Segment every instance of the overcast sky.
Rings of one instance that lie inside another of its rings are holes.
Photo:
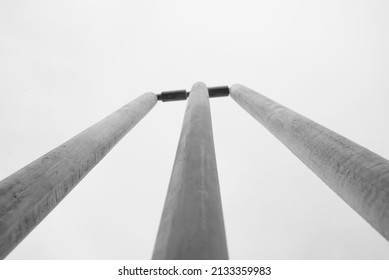
[[[158,1],[56,1],[0,1],[0,180],[44,154],[143,93],[190,88],[195,81],[203,81],[209,86],[243,84],[335,131],[384,157],[389,159],[389,1],[383,1]],[[215,146],[230,259],[389,259],[389,243],[337,196],[275,138],[230,98],[211,99]],[[169,103],[159,103],[20,244],[7,258],[12,259],[150,259],[154,245],[180,133],[186,101]]]

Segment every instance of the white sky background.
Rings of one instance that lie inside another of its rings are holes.
[[[4,1],[0,1],[0,180],[6,177],[145,92],[190,88],[195,81],[203,81],[209,86],[243,84],[335,131],[384,157],[389,159],[389,1],[379,1],[102,1]],[[230,98],[211,99],[215,145],[229,252],[231,259],[389,259],[389,243],[338,197],[274,137],[242,109]],[[153,250],[182,123],[186,102],[158,104],[20,244],[7,258],[12,259],[150,259]]]

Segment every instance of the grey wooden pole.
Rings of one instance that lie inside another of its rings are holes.
[[[389,241],[389,161],[330,130],[244,86],[236,84],[230,88],[230,94],[233,99],[276,137],[339,196]]]
[[[207,88],[203,83],[196,83],[192,88],[189,96],[181,133],[162,216],[153,254],[152,259],[228,259],[226,240],[218,178],[212,130],[211,116]]]
[[[145,93],[136,99],[58,147],[49,152],[0,182],[0,258],[4,258],[80,181],[111,149],[117,142],[141,120],[154,106],[158,100],[154,93]]]

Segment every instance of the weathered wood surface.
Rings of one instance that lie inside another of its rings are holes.
[[[141,120],[154,106],[157,101],[156,95],[152,93],[145,93],[139,97],[102,120],[53,150],[36,160],[0,182],[0,258],[4,258],[81,180],[111,149],[117,142]]]
[[[193,87],[189,96],[180,137],[165,203],[152,259],[228,259],[228,255],[222,210],[213,138],[210,108],[207,87],[202,83],[196,83]]]
[[[308,167],[336,193],[380,233],[389,241],[389,161],[382,157],[297,113],[244,86],[238,84],[230,87],[230,96],[243,108],[274,135],[288,148]]]

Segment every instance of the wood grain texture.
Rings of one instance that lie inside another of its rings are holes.
[[[380,233],[389,241],[389,161],[382,157],[297,113],[246,87],[237,84],[230,88],[230,95],[236,102],[275,136],[336,193]]]
[[[207,87],[202,83],[196,83],[192,88],[188,101],[173,168],[153,255],[152,259],[228,259],[227,248],[217,170],[213,138],[210,108]]]
[[[111,149],[117,142],[141,120],[154,106],[157,101],[156,95],[152,93],[145,93],[136,99],[58,147],[54,149],[0,182],[0,257],[4,258],[79,182]]]

